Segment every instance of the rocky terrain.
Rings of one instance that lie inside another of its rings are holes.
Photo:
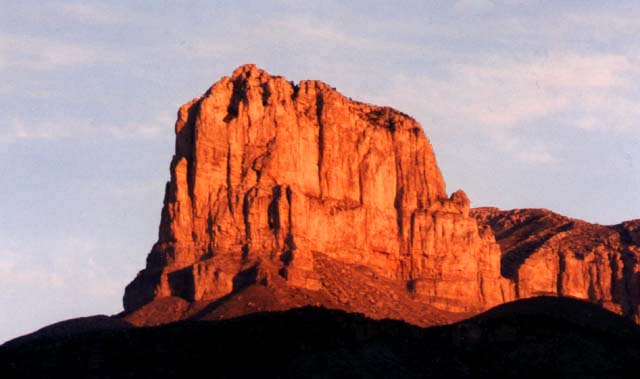
[[[567,296],[588,300],[639,322],[640,282],[640,220],[609,227],[587,223],[542,210],[501,211],[492,207],[470,210],[470,201],[461,189],[448,196],[432,147],[417,121],[394,109],[355,102],[321,81],[291,82],[247,64],[215,83],[204,95],[181,106],[175,127],[176,144],[171,166],[171,180],[167,183],[158,240],[148,257],[146,267],[125,289],[123,318],[136,325],[155,325],[183,319],[223,319],[254,312],[318,305],[363,314],[374,319],[393,318],[424,326],[453,322],[507,301],[543,295]]]
[[[448,196],[433,150],[420,125],[408,116],[390,108],[370,105],[350,100],[320,81],[305,81],[295,84],[248,64],[214,84],[204,95],[182,106],[176,124],[176,149],[171,165],[171,179],[167,186],[158,241],[147,258],[147,266],[126,289],[124,304],[127,320],[143,325],[200,315],[204,304],[227,302],[249,286],[267,286],[269,292],[304,293],[289,306],[323,304],[376,317],[395,317],[424,325],[446,319],[431,314],[478,312],[513,298],[513,285],[500,275],[500,251],[489,228],[478,228],[475,219],[469,216],[469,200],[461,190]],[[155,308],[168,308],[171,312],[154,312]]]
[[[639,322],[640,284],[640,220],[629,221],[613,226],[603,226],[565,217],[544,209],[521,209],[502,211],[495,208],[478,208],[470,212],[480,224],[490,226],[502,250],[501,267],[502,275],[514,282],[516,298],[546,295],[573,297],[588,300]]]

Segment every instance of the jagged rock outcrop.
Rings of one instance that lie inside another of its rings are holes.
[[[304,81],[294,84],[281,77],[270,75],[251,64],[236,69],[231,77],[223,77],[204,94],[181,107],[175,127],[176,147],[171,166],[171,179],[167,186],[158,239],[147,259],[147,266],[126,289],[124,300],[125,311],[131,313],[158,299],[178,298],[189,304],[227,300],[247,285],[288,286],[325,294],[339,305],[371,315],[389,316],[384,309],[401,309],[403,299],[453,312],[476,312],[513,298],[513,285],[500,274],[500,251],[489,228],[478,228],[475,219],[469,216],[469,200],[461,190],[448,197],[431,145],[416,120],[394,109],[355,102],[320,81]],[[342,282],[326,267],[339,267],[347,278],[365,270],[371,283],[353,283],[353,288],[337,288]],[[363,304],[342,299],[355,296],[359,285],[371,287],[371,300]],[[390,298],[381,303],[375,298]],[[403,319],[403,314],[390,314]]]
[[[629,221],[613,226],[603,226],[565,217],[543,209],[521,209],[502,211],[495,208],[478,208],[471,211],[480,224],[491,227],[502,250],[502,275],[514,281],[516,298],[525,298],[543,295],[565,296],[589,300],[615,312],[640,322],[640,220]]]

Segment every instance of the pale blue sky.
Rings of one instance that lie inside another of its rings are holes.
[[[449,192],[463,187],[475,206],[492,205],[502,208],[543,207],[574,217],[607,224],[640,217],[640,3],[633,1],[355,1],[345,6],[342,1],[48,1],[0,0],[0,255],[0,341],[70,317],[120,311],[123,288],[144,265],[146,255],[156,238],[164,187],[173,150],[173,125],[176,109],[241,64],[251,63],[292,80],[321,79],[354,99],[393,106],[417,118],[433,143]]]

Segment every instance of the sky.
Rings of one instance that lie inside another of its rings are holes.
[[[174,145],[173,125],[178,107],[193,98],[241,64],[250,63],[291,80],[318,79],[331,84],[348,97],[375,104],[392,106],[418,119],[432,143],[449,192],[464,188],[474,206],[495,206],[501,208],[546,208],[572,217],[609,225],[640,216],[640,1],[534,1],[530,0],[394,1],[214,1],[61,1],[0,0],[0,310],[0,343],[56,321],[95,314],[113,314],[121,311],[124,287],[145,264],[145,258],[157,236],[164,189]]]

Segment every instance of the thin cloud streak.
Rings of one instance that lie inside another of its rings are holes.
[[[111,25],[124,23],[128,20],[125,15],[103,5],[76,2],[62,5],[61,10],[64,16],[68,17],[74,20],[83,22],[89,24]]]
[[[43,289],[62,286],[64,282],[63,278],[57,273],[47,269],[46,265],[42,266],[33,261],[34,254],[23,253],[21,254],[4,248],[0,252],[0,286],[3,288],[14,288],[18,287],[39,288]]]
[[[109,138],[125,140],[136,140],[161,138],[170,135],[166,130],[171,130],[174,120],[167,113],[163,113],[146,122],[128,122],[121,124],[113,125],[97,124],[93,121],[73,119],[52,121],[53,120],[42,120],[34,122],[30,122],[18,117],[11,118],[7,127],[0,128],[0,144],[8,144],[22,141],[45,140],[63,140]]]
[[[0,71],[11,70],[53,71],[72,67],[99,64],[125,62],[124,55],[112,49],[104,48],[40,37],[5,33],[0,35]]]
[[[65,239],[50,241],[50,251],[46,254],[34,254],[34,252],[5,249],[0,249],[0,287],[5,288],[26,288],[44,290],[63,290],[69,293],[77,293],[87,296],[106,298],[120,297],[122,289],[122,281],[128,279],[124,273],[116,274],[115,268],[107,266],[95,259],[101,247],[94,242],[82,238],[70,237]],[[121,272],[127,272],[133,271],[129,266],[127,270],[117,269]]]
[[[639,72],[627,57],[614,55],[562,55],[533,58],[525,62],[503,57],[493,57],[482,63],[472,64],[453,63],[444,66],[444,77],[410,77],[399,75],[394,78],[394,95],[396,102],[410,104],[437,118],[448,119],[454,117],[465,123],[491,129],[517,127],[547,117],[563,113],[578,113],[591,116],[592,122],[600,122],[603,127],[627,129],[629,125],[608,121],[612,119],[631,120],[638,118],[638,104],[626,98],[625,93],[629,87],[640,80]],[[577,120],[567,126],[584,127],[584,123]]]

